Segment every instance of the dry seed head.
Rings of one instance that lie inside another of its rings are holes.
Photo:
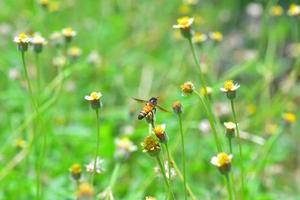
[[[185,82],[185,83],[181,85],[181,90],[183,95],[188,95],[192,94],[194,90],[194,86],[192,82],[188,81],[189,82]]]
[[[177,101],[173,103],[172,107],[175,114],[181,114],[183,111],[183,107],[180,101]]]
[[[150,156],[157,156],[160,152],[161,149],[160,144],[158,140],[155,136],[151,135],[148,135],[144,140],[142,144],[143,150],[143,152],[147,152]]]

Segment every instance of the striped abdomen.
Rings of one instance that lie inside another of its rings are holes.
[[[153,110],[155,106],[153,104],[147,103],[146,104],[140,112],[138,116],[139,121],[140,120],[142,119]]]

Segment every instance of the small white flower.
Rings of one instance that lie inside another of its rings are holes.
[[[165,173],[167,178],[172,180],[176,177],[176,173],[175,169],[171,166],[170,171],[170,175],[169,172],[169,168],[168,161],[165,161],[164,163]],[[154,169],[155,173],[159,174],[157,175],[162,175],[161,172],[160,167],[156,166]]]
[[[99,158],[100,157],[97,157],[96,162],[96,173],[98,173],[99,174],[104,172],[104,166],[103,168],[104,160]],[[92,160],[91,162],[86,165],[85,164],[86,170],[89,173],[94,173],[95,169],[94,170],[95,160]]]

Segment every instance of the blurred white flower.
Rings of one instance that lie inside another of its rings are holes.
[[[169,172],[169,168],[168,161],[166,161],[165,160],[164,165],[166,176],[167,178],[173,180],[176,176],[176,172],[174,168],[172,167],[174,166],[171,166],[170,171],[170,175]],[[161,167],[156,166],[154,169],[155,173],[159,175],[162,175],[160,168]],[[172,161],[171,164],[172,165]]]
[[[260,17],[263,11],[262,5],[258,3],[251,3],[247,5],[246,10],[247,14],[252,17]]]
[[[211,127],[208,119],[205,119],[201,121],[198,126],[199,130],[203,133],[209,133],[211,131]]]
[[[102,60],[100,55],[97,51],[93,51],[88,55],[87,60],[87,62],[92,65],[99,66],[102,62]]]
[[[117,149],[116,147],[115,157],[118,158],[123,159],[127,159],[130,155],[132,152],[137,151],[137,147],[129,138],[125,137],[123,138],[116,138],[115,142]]]
[[[96,162],[96,173],[98,173],[99,174],[104,172],[104,160],[99,158],[100,157],[97,157]],[[86,169],[87,172],[90,173],[94,173],[95,168],[94,170],[95,159],[94,161],[93,159],[90,163],[85,165]]]
[[[10,80],[15,80],[19,78],[20,76],[20,72],[17,68],[13,67],[14,68],[10,68],[8,74],[8,76]]]

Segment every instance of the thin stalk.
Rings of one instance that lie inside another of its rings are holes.
[[[109,185],[106,190],[108,191],[112,191],[118,176],[120,167],[121,167],[121,163],[119,161],[115,166],[113,170],[113,172],[110,180]],[[107,200],[110,199],[110,195],[107,195],[105,199]]]
[[[233,151],[232,150],[232,139],[230,137],[226,137],[228,138],[228,141],[230,153],[231,155]]]
[[[187,200],[186,181],[186,169],[185,162],[186,164],[185,152],[185,148],[184,137],[182,123],[182,118],[181,114],[178,114],[179,125],[180,129],[181,139],[182,157],[182,162],[183,176],[184,188],[185,200]]]
[[[97,142],[96,147],[96,149],[94,163],[94,169],[91,181],[92,185],[93,184],[95,175],[97,172],[96,168],[98,155],[99,150],[100,134],[100,130],[99,125],[100,127],[99,120],[99,109],[95,109],[96,117],[96,131],[97,139],[96,144]]]
[[[229,198],[229,200],[233,200],[232,196],[232,192],[231,187],[229,176],[227,173],[225,176],[227,189]]]
[[[240,161],[241,178],[242,194],[242,198],[243,196],[245,187],[244,186],[244,172],[243,157],[241,141],[239,127],[237,123],[236,113],[234,105],[234,102],[231,98],[230,102],[231,100],[231,107],[233,115],[235,125],[236,125],[237,136],[238,140],[239,151]]]
[[[160,168],[162,174],[164,179],[165,184],[167,188],[168,196],[171,194],[170,187],[168,180],[166,176],[165,170],[163,165],[160,159],[159,155],[157,155],[156,158]]]
[[[40,97],[41,91],[41,74],[39,62],[39,53],[35,53],[35,61],[36,65],[37,79],[37,89],[39,97],[39,101],[41,101]]]
[[[164,142],[167,154],[168,162],[168,175],[170,188],[173,199],[175,199],[172,187],[171,174],[171,164],[172,166],[171,162],[172,163],[170,154],[169,150],[168,145],[169,144],[165,143]]]
[[[37,115],[36,122],[36,127],[38,124],[38,118],[39,116],[38,105],[34,97],[33,93],[29,76],[27,69],[26,63],[25,60],[25,53],[23,50],[21,53],[22,61],[25,77],[27,84],[30,97],[31,103],[33,107],[34,111]],[[36,178],[36,199],[39,199],[40,197],[41,183],[40,176],[41,176],[39,168],[39,161],[37,161],[35,168],[37,177]],[[33,134],[33,144],[35,141],[36,137],[36,133],[34,133]],[[37,130],[35,128],[34,132]],[[30,148],[29,150],[31,150]]]
[[[198,96],[206,111],[208,118],[213,134],[213,135],[217,149],[218,152],[221,152],[222,151],[221,144],[218,137],[216,128],[215,123],[214,117],[212,112],[210,108],[208,108],[208,107],[205,103],[203,98],[202,97],[198,92],[194,91],[194,93]]]

